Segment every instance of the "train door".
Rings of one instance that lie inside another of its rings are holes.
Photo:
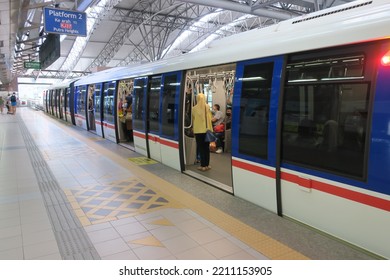
[[[74,85],[74,83],[73,81],[70,85],[68,93],[68,101],[67,103],[69,107],[69,114],[70,112],[69,118],[70,116],[69,122],[70,122],[74,125],[76,125],[75,114],[76,107],[75,104],[75,98],[76,92],[75,94],[76,89]]]
[[[115,126],[115,118],[116,108],[114,100],[117,89],[117,83],[118,82],[114,81],[104,83],[103,90],[103,98],[102,102],[103,106],[102,119],[103,132],[103,136],[107,139],[116,143],[117,143],[117,140]]]
[[[95,101],[96,89],[96,85],[94,84],[87,86],[87,93],[88,91],[87,98],[87,116],[86,114],[87,127],[88,131],[92,132],[93,133],[98,133],[95,131],[97,131],[95,119]]]
[[[100,83],[94,85],[94,92],[92,97],[93,107],[93,116],[91,116],[91,120],[93,117],[95,124],[95,131],[99,136],[104,137],[103,131],[102,118],[102,84]]]
[[[148,77],[138,78],[134,79],[133,105],[132,122],[133,120],[133,129],[134,147],[136,152],[145,156],[148,156],[148,153],[146,137],[146,96],[148,81]]]
[[[160,112],[161,108],[160,106],[161,102],[161,91],[162,75],[150,77],[149,81],[147,97],[147,106],[146,110],[147,114],[147,127],[146,132],[149,151],[149,157],[160,162],[161,162],[160,134],[159,128],[160,130],[159,122],[161,114]]]
[[[86,118],[86,104],[85,99],[86,101],[86,96],[87,86],[85,85],[81,85],[76,87],[75,94],[75,118],[76,126],[83,127],[81,128],[87,129]]]
[[[54,116],[55,115],[54,110],[55,90],[49,90],[49,108],[50,114]]]
[[[70,122],[70,118],[69,103],[69,99],[70,93],[69,95],[70,89],[68,86],[64,91],[64,119],[66,122]]]
[[[60,118],[60,111],[61,107],[60,100],[60,94],[62,89],[60,88],[59,88],[55,90],[55,116],[58,118]]]
[[[231,114],[233,103],[233,90],[236,64],[227,64],[199,69],[187,70],[186,77],[182,109],[183,108],[184,129],[183,136],[183,145],[182,149],[184,157],[183,161],[184,165],[183,172],[224,190],[233,193],[232,168],[231,162],[232,132],[235,128],[231,126]],[[199,93],[204,93],[208,104],[211,108],[218,107],[220,112],[214,112],[214,125],[221,124],[223,129],[218,130],[218,126],[215,130],[215,133],[218,137],[217,141],[210,143],[210,164],[211,168],[205,172],[198,169],[200,166],[200,159],[197,152],[195,136],[192,129],[192,108],[196,103],[196,98]]]
[[[53,114],[56,118],[57,116],[57,89],[54,89],[53,92],[52,100]]]
[[[61,90],[60,88],[59,105],[59,118],[64,120],[65,112],[65,94],[66,88],[62,88]]]
[[[149,149],[149,157],[177,170],[181,170],[179,146],[179,109],[182,72],[174,72],[152,77],[149,80],[149,85],[147,97],[147,145]]]
[[[281,191],[284,215],[297,220],[364,248],[376,248],[377,252],[390,249],[388,239],[388,208],[384,219],[384,197],[389,194],[389,188],[382,176],[388,176],[389,166],[389,141],[383,139],[389,139],[389,118],[385,117],[383,104],[389,104],[388,85],[389,76],[384,75],[384,68],[379,65],[381,55],[389,49],[388,43],[383,45],[379,42],[290,55],[287,62],[282,116],[283,124],[281,133],[282,141]]]
[[[123,80],[119,81],[118,92],[116,101],[117,111],[117,128],[118,142],[124,146],[134,148],[133,135],[133,122],[132,118],[133,114],[132,106],[133,102],[133,97],[134,83],[133,79]]]
[[[278,212],[278,201],[279,197],[278,193],[276,177],[276,170],[278,162],[277,157],[277,146],[276,139],[281,76],[283,64],[283,57],[270,58],[241,62],[237,64],[237,69],[234,95],[233,100],[232,139],[232,167],[234,191],[235,195],[274,212]]]

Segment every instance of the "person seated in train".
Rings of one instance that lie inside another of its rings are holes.
[[[225,125],[225,129],[227,130],[231,129],[232,117],[232,111],[231,107],[228,107],[226,110],[226,115],[224,121]]]
[[[216,153],[218,153],[218,154],[223,152],[222,146],[222,142],[224,134],[225,129],[224,126],[224,116],[222,112],[220,110],[220,105],[218,104],[214,104],[212,113],[213,113],[212,123],[213,125],[213,129],[214,133],[217,138],[216,145]]]

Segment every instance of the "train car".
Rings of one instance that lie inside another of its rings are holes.
[[[76,80],[66,81],[52,86],[43,92],[43,101],[44,111],[58,118],[70,123],[75,124],[74,103],[74,88],[73,86]]]
[[[131,93],[133,89],[133,84],[129,81],[115,79],[107,80],[93,77],[102,75],[115,76],[115,73],[124,68],[116,68],[115,70],[105,71],[89,75],[87,79],[97,81],[95,82],[88,82],[85,77],[76,82],[74,90],[75,94],[75,113],[76,125],[88,130],[89,131],[116,143],[123,142],[129,142],[128,139],[124,133],[118,133],[117,128],[123,115],[123,108],[117,109],[117,103],[123,104],[126,95]]]
[[[202,180],[282,216],[298,221],[385,258],[390,258],[390,178],[388,174],[390,167],[390,54],[390,5],[389,1],[371,0],[354,2],[281,22],[276,25],[239,34],[212,43],[208,49],[174,58],[130,67],[110,69],[81,78],[75,84],[75,114],[84,114],[78,125],[88,129],[87,100],[96,100],[92,107],[99,108],[102,136],[117,143],[122,142],[125,131],[122,122],[123,105],[126,93],[131,95],[133,149],[139,153]],[[211,153],[211,169],[205,172],[196,168],[197,155],[192,126],[191,110],[200,91],[205,94],[210,105],[218,104],[223,113],[232,110],[231,127],[226,127],[220,139],[224,153]]]

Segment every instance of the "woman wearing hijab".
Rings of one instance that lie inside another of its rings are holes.
[[[201,166],[197,168],[202,171],[208,171],[211,167],[209,166],[210,158],[209,142],[205,142],[205,137],[207,129],[212,130],[211,114],[209,105],[205,101],[205,96],[202,92],[197,95],[197,104],[193,107],[192,112],[193,126],[193,130],[196,140],[197,146],[200,156],[200,162]]]

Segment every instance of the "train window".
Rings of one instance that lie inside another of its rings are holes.
[[[149,131],[159,132],[159,127],[160,105],[160,100],[161,80],[161,76],[157,77],[153,77],[150,81],[149,102],[148,111]]]
[[[164,78],[164,83],[162,99],[162,135],[174,137],[174,130],[175,112],[177,112],[177,108],[175,106],[176,93],[179,92],[178,88],[180,87],[180,83],[176,80],[178,79],[176,74],[174,75],[166,75]]]
[[[65,108],[66,112],[70,113],[69,112],[69,104],[70,92],[70,88],[66,88],[65,95],[65,101],[64,99],[65,104]]]
[[[69,106],[67,101],[69,100],[67,100],[69,93],[69,89],[68,87],[64,89],[64,107],[66,111],[68,110],[66,108]]]
[[[362,53],[361,55],[335,57],[311,60],[295,62],[296,63],[290,63],[287,67],[287,79],[288,83],[313,82],[317,82],[334,80],[346,80],[363,78],[363,74],[365,57]]]
[[[109,82],[104,84],[103,95],[104,93],[103,104],[103,117],[105,122],[109,123],[114,124],[115,120],[114,119],[114,108],[115,110],[114,101],[114,94],[116,90],[116,82]]]
[[[268,124],[270,104],[270,99],[272,82],[272,78],[274,63],[263,63],[259,64],[245,65],[242,81],[242,85],[240,105],[239,128],[239,151],[240,153],[265,159],[268,159]]]
[[[334,84],[308,85],[288,85],[285,89],[285,101],[283,111],[283,136],[282,157],[284,161],[302,164],[313,168],[329,170],[337,173],[346,174],[356,177],[363,177],[365,143],[367,127],[367,119],[369,103],[369,83],[336,83]]]
[[[84,84],[83,86],[79,86],[77,89],[77,114],[83,116],[85,116],[85,101],[86,87]]]
[[[101,84],[95,84],[94,99],[94,110],[95,120],[100,121],[101,119],[101,101],[100,103],[102,86]]]
[[[133,101],[134,103],[133,108],[134,110],[132,115],[133,117],[133,129],[137,129],[143,131],[144,129],[143,113],[144,111],[144,95],[145,85],[146,79],[144,78],[134,79],[134,97]]]
[[[287,162],[296,163],[316,169],[330,171],[334,173],[363,179],[364,173],[366,142],[366,135],[368,123],[370,76],[370,70],[366,65],[366,57],[362,54],[355,55],[336,55],[332,57],[318,57],[314,60],[309,58],[305,61],[298,61],[300,56],[291,57],[290,61],[295,61],[287,65],[285,93],[283,110],[282,159]]]

